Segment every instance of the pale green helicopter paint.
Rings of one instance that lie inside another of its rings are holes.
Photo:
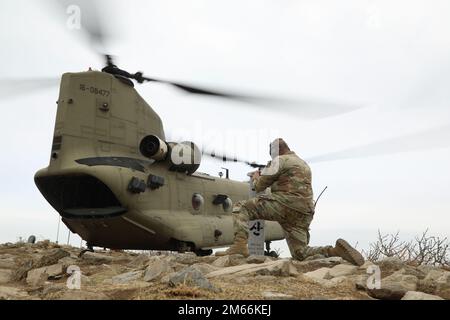
[[[192,250],[199,254],[210,254],[212,248],[230,245],[233,241],[233,231],[230,207],[223,203],[213,204],[218,195],[226,195],[233,203],[249,197],[249,187],[248,183],[219,178],[200,173],[179,172],[171,170],[169,161],[154,161],[142,155],[139,149],[140,140],[149,135],[154,135],[165,141],[165,135],[162,122],[158,115],[137,92],[129,80],[103,72],[90,71],[78,73],[67,73],[62,75],[50,162],[48,167],[38,171],[35,176],[36,185],[46,199],[61,216],[62,220],[73,233],[77,233],[88,245],[117,249]],[[279,224],[274,222],[266,222],[266,241],[280,240],[285,237]],[[192,198],[194,194],[200,194],[205,201],[198,211],[193,208]],[[128,185],[134,177],[142,192],[132,192]],[[157,177],[156,184],[142,185],[148,181],[150,175]]]

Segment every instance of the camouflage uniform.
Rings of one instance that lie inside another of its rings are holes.
[[[308,165],[293,152],[289,151],[285,154],[277,157],[262,171],[262,175],[254,182],[256,192],[263,192],[267,187],[271,187],[271,194],[259,195],[246,201],[241,201],[235,204],[233,211],[234,230],[239,237],[248,238],[248,220],[262,219],[266,220],[277,221],[283,228],[292,257],[301,261],[310,255],[321,254],[328,256],[331,246],[321,247],[308,247],[310,238],[309,227],[314,215],[314,206],[313,193],[311,185],[311,171]]]

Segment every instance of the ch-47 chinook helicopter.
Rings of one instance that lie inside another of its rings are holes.
[[[249,197],[249,183],[214,177],[197,171],[200,163],[201,151],[191,142],[174,143],[165,141],[166,135],[160,117],[135,90],[133,80],[139,83],[154,80],[145,77],[140,73],[130,74],[114,65],[109,56],[104,70],[64,74],[61,81],[50,161],[49,166],[38,171],[35,176],[35,183],[45,198],[61,216],[68,228],[85,240],[89,248],[95,246],[118,249],[143,249],[193,251],[200,255],[211,254],[213,248],[229,245],[233,240],[233,228],[231,216],[232,204]],[[277,222],[267,222],[265,229],[266,243],[284,238],[283,230]],[[205,90],[188,87],[183,85],[183,89],[205,93]],[[242,161],[221,156],[223,161]],[[252,166],[258,165],[246,162]]]
[[[198,172],[199,160],[192,161],[203,153],[191,142],[176,143],[167,141],[162,121],[156,112],[136,91],[135,83],[160,82],[172,85],[188,93],[243,100],[251,102],[252,98],[240,95],[226,94],[167,81],[144,77],[142,73],[129,73],[117,67],[110,56],[106,56],[106,66],[100,71],[90,71],[64,74],[61,80],[49,166],[35,173],[35,183],[44,197],[61,216],[65,226],[85,240],[88,248],[95,246],[118,249],[143,249],[192,251],[200,255],[211,254],[213,248],[229,245],[233,240],[233,229],[231,215],[232,204],[249,197],[249,183],[222,179]],[[267,222],[265,233],[267,243],[284,238],[283,230],[277,222]],[[90,38],[99,41],[102,37],[101,29],[88,24],[84,27]],[[335,114],[343,111],[330,108],[323,115]],[[221,156],[223,161],[241,161]],[[180,155],[182,161],[173,161]]]

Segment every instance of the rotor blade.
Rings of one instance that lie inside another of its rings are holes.
[[[265,166],[265,165],[258,164],[255,162],[253,162],[239,158],[235,156],[231,156],[213,151],[207,151],[204,147],[201,151],[202,156],[206,156],[218,161],[229,162],[233,162],[245,164],[250,166],[254,168],[261,168]],[[167,141],[175,142],[176,143],[180,143],[179,139],[175,138],[175,136],[169,131],[170,132],[166,132],[166,137]]]
[[[0,80],[0,98],[7,98],[16,95],[24,96],[23,95],[31,92],[53,87],[58,85],[60,80],[59,78],[47,77],[49,78],[41,78],[19,79],[4,79]]]
[[[306,159],[307,162],[313,163],[346,159],[352,159],[394,154],[422,150],[442,148],[450,147],[450,125],[446,125],[439,127],[430,129],[411,134],[401,136],[383,140],[365,145],[350,148],[335,152],[326,153]]]
[[[109,2],[88,0],[51,0],[51,5],[57,9],[58,16],[66,18],[64,27],[73,32],[80,31],[84,33],[89,40],[89,48],[94,50],[99,54],[104,55],[106,51],[106,45],[111,39],[113,34],[116,34],[112,30],[112,24],[106,24],[106,18],[110,21],[115,21],[105,10],[111,6]]]
[[[231,162],[242,163],[250,166],[254,168],[260,168],[265,167],[265,165],[257,164],[256,162],[252,162],[235,157],[231,157],[224,154],[219,154],[214,152],[210,152],[202,150],[202,155],[207,156],[216,160],[226,162]]]
[[[139,82],[145,81],[152,82],[156,82],[170,85],[191,94],[203,95],[228,99],[244,102],[248,103],[249,107],[270,109],[275,110],[274,106],[276,106],[276,111],[280,110],[311,119],[315,119],[327,117],[354,111],[362,107],[362,106],[340,104],[323,101],[318,101],[306,99],[302,100],[270,97],[263,97],[226,92],[198,87],[176,82],[152,78],[142,77],[135,79]]]

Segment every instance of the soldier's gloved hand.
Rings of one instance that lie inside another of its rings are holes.
[[[260,177],[260,171],[258,170],[259,171],[255,171],[252,176],[251,178],[253,182],[254,181]]]

